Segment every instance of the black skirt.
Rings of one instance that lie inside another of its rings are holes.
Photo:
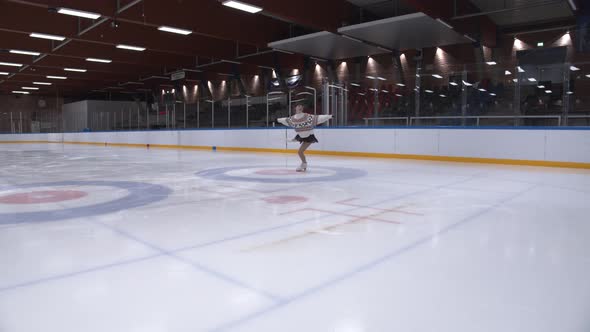
[[[294,138],[297,141],[301,143],[317,143],[319,142],[316,137],[313,134],[307,137],[303,138],[298,135]]]

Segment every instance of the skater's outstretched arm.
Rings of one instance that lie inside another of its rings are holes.
[[[278,122],[288,127],[289,127],[289,125],[287,121],[288,118],[284,117],[285,118],[278,118],[277,121]]]
[[[333,115],[329,114],[331,115],[317,115],[317,124],[320,124],[325,122],[333,118]]]

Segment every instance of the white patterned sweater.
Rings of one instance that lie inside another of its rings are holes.
[[[302,138],[308,137],[314,133],[313,129],[319,124],[323,123],[327,121],[332,118],[332,115],[316,115],[305,113],[299,113],[290,117],[280,118],[276,120],[286,126],[294,128],[297,134]]]

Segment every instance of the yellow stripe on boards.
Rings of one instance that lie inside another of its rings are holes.
[[[308,150],[306,154],[332,156],[372,158],[400,159],[451,162],[473,163],[494,164],[525,166],[554,167],[565,168],[590,169],[590,163],[551,161],[522,160],[512,159],[483,158],[467,157],[436,156],[428,155],[397,154],[381,153],[332,151],[326,151]],[[0,144],[47,143],[55,143],[118,147],[149,148],[200,150],[211,151],[213,146],[193,146],[175,145],[147,144],[118,143],[98,142],[81,142],[67,141],[63,142],[39,141],[0,141]],[[216,147],[217,151],[247,152],[268,153],[294,153],[298,150],[288,149],[254,148],[234,147]]]

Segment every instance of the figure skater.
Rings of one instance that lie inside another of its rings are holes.
[[[297,135],[295,137],[292,141],[298,141],[301,145],[299,149],[298,154],[301,160],[301,165],[295,170],[298,172],[304,172],[307,168],[307,161],[304,153],[309,146],[314,143],[318,143],[318,141],[314,134],[313,129],[318,125],[331,119],[333,115],[316,115],[304,113],[304,109],[302,104],[298,104],[295,109],[296,114],[290,117],[277,119],[278,122],[286,126],[294,128]]]

